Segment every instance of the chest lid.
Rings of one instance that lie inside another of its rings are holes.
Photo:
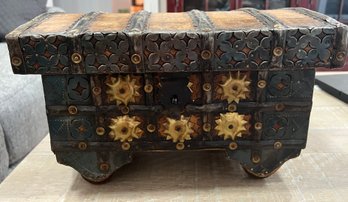
[[[93,74],[116,73],[183,72],[218,71],[272,69],[299,69],[319,67],[340,67],[344,65],[347,49],[347,26],[325,15],[302,8],[292,8],[260,11],[255,9],[247,8],[234,11],[218,12],[204,12],[196,10],[180,13],[151,13],[144,11],[132,14],[108,13],[95,12],[84,14],[44,13],[14,30],[6,37],[13,67],[13,72],[21,74]]]

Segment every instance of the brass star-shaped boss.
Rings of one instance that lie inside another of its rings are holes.
[[[107,92],[111,101],[116,101],[117,106],[118,105],[123,104],[127,106],[129,102],[135,102],[135,98],[139,96],[140,96],[138,90],[141,86],[136,85],[136,79],[132,79],[129,75],[125,76],[124,76],[119,75],[118,78],[111,77],[110,82],[106,83],[109,88]]]
[[[236,137],[241,137],[243,133],[247,131],[246,127],[247,121],[244,120],[244,115],[238,115],[240,114],[233,112],[232,112],[224,114],[220,114],[220,118],[215,121],[217,125],[214,129],[218,131],[218,136],[223,136],[225,140],[231,138],[229,139],[235,140]]]
[[[125,116],[120,116],[111,120],[111,125],[108,127],[111,129],[110,136],[114,141],[120,140],[122,142],[128,141],[129,142],[133,140],[133,138],[138,139],[142,136],[144,132],[139,128],[140,122],[136,120],[136,117],[130,117],[127,115],[123,115]]]
[[[247,76],[245,75],[241,78],[240,72],[238,71],[237,75],[234,79],[230,72],[228,79],[222,84],[220,84],[221,89],[222,87],[223,92],[222,99],[226,99],[228,102],[229,103],[233,102],[233,101],[237,103],[242,99],[246,99],[246,96],[250,90],[249,89],[250,81],[248,81],[246,80]]]
[[[191,136],[194,132],[193,128],[192,130],[193,124],[189,122],[189,118],[185,118],[184,116],[181,116],[179,120],[168,118],[167,119],[167,123],[165,123],[166,130],[165,128],[164,132],[167,140],[171,140],[175,143],[179,141],[179,142],[183,142],[186,140],[191,140]]]

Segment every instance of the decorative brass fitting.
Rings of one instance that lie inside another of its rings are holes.
[[[260,122],[256,122],[254,126],[255,130],[261,130],[262,128],[262,123]]]
[[[144,87],[144,91],[147,93],[151,93],[153,90],[153,86],[150,84],[146,84]]]
[[[126,106],[120,106],[120,109],[123,114],[128,114],[129,112],[129,108]]]
[[[229,145],[229,149],[232,150],[236,150],[238,148],[238,144],[235,142],[231,142]]]
[[[201,56],[203,60],[209,60],[211,58],[212,54],[209,50],[204,50],[201,52]]]
[[[282,143],[278,141],[274,143],[274,149],[278,150],[282,148]]]
[[[285,105],[281,103],[279,103],[275,105],[275,110],[278,111],[283,111],[285,109]]]
[[[204,83],[203,86],[203,90],[207,92],[211,91],[211,87],[212,88],[210,83]]]
[[[179,150],[183,150],[185,147],[184,143],[180,142],[176,144],[176,149]]]
[[[73,63],[78,64],[82,62],[82,56],[78,53],[74,53],[71,55],[71,59]]]
[[[255,164],[257,164],[261,162],[261,158],[259,154],[255,152],[256,153],[252,153],[251,157],[251,161]]]
[[[87,143],[83,142],[79,142],[78,144],[78,148],[81,150],[86,150],[87,148]]]
[[[266,87],[267,83],[265,80],[259,80],[257,84],[259,88],[263,89],[264,88]]]
[[[237,106],[234,104],[229,104],[227,108],[229,110],[227,111],[233,112],[237,110]]]
[[[244,115],[240,115],[234,112],[230,112],[225,114],[220,114],[220,118],[219,119],[215,121],[217,125],[214,129],[218,131],[218,136],[223,136],[225,140],[231,138],[229,139],[235,140],[236,137],[241,137],[243,133],[247,131],[246,127],[247,121],[244,120]]]
[[[123,142],[121,146],[122,150],[127,151],[129,150],[131,146],[130,145],[128,142]]]
[[[278,57],[282,55],[283,53],[283,48],[279,47],[275,47],[273,51],[273,54]]]
[[[109,134],[111,138],[115,141],[119,140],[122,142],[129,141],[129,142],[133,140],[133,138],[139,139],[143,134],[143,132],[139,127],[139,126],[141,122],[137,121],[135,116],[131,117],[127,116],[129,115],[123,115],[125,116],[120,116],[111,120],[112,124],[108,127],[112,130]]]
[[[127,106],[129,102],[135,102],[135,98],[140,96],[138,90],[141,86],[136,85],[136,79],[131,79],[130,75],[124,76],[119,75],[118,78],[111,77],[111,82],[106,85],[110,88],[107,92],[111,101],[116,101],[117,106],[118,105],[123,104]]]
[[[76,106],[72,105],[68,107],[68,110],[69,114],[74,115],[78,113],[78,110]]]
[[[151,133],[155,131],[156,130],[156,126],[152,124],[148,124],[147,127],[147,131]]]
[[[93,94],[98,95],[102,94],[101,93],[101,88],[99,87],[93,87],[92,90]]]
[[[16,66],[20,66],[22,63],[22,59],[18,57],[14,56],[15,57],[12,57],[11,61],[12,65]]]
[[[180,119],[179,120],[168,118],[167,119],[167,123],[164,125],[166,129],[163,132],[166,137],[167,140],[172,140],[174,143],[179,142],[183,142],[186,140],[191,140],[191,136],[194,132],[193,128],[193,124],[189,122],[189,118],[187,118],[182,115]]]
[[[246,99],[246,97],[248,93],[250,90],[249,89],[250,81],[248,81],[246,80],[247,76],[245,75],[241,78],[240,72],[238,71],[236,78],[233,78],[230,72],[229,78],[224,82],[226,83],[220,85],[223,91],[223,94],[222,99],[226,99],[228,102],[229,103],[233,102],[233,101],[237,103],[242,99]]]
[[[204,123],[203,126],[203,131],[208,132],[212,131],[211,130],[211,124],[209,123]]]
[[[141,56],[138,54],[134,54],[131,56],[131,60],[133,64],[137,64],[141,63]]]
[[[343,52],[338,52],[336,55],[336,60],[341,61],[343,61],[345,58],[346,54]]]
[[[110,168],[109,164],[104,162],[105,163],[100,163],[99,167],[100,171],[107,172]]]
[[[102,127],[97,127],[96,130],[96,134],[100,136],[103,136],[105,133],[105,129]]]

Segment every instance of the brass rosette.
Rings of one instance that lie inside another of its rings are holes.
[[[224,114],[220,114],[220,118],[215,121],[217,125],[214,129],[218,131],[218,136],[223,136],[224,140],[229,139],[235,140],[237,136],[238,137],[242,137],[242,134],[247,132],[247,122],[244,115],[238,115],[240,114],[233,112],[232,112]]]
[[[194,125],[189,121],[189,117],[187,117],[181,116],[180,119],[178,119],[166,118],[166,123],[164,123],[164,126],[163,135],[165,135],[167,140],[172,140],[174,143],[179,142],[183,142],[186,140],[191,140],[191,137],[194,133],[194,129],[193,131]]]
[[[109,82],[106,83],[109,88],[110,89],[106,92],[109,96],[110,101],[116,101],[117,106],[118,105],[123,104],[127,106],[129,102],[135,102],[136,98],[140,96],[140,94],[138,91],[140,88],[140,86],[136,85],[136,79],[132,78],[128,75],[126,76],[118,76],[116,79],[115,77],[111,77]]]
[[[223,84],[219,84],[222,90],[222,95],[221,100],[227,100],[229,104],[230,103],[234,102],[239,103],[239,101],[246,98],[250,90],[249,91],[249,86],[251,82],[247,80],[247,75],[241,76],[240,72],[238,71],[236,76],[235,77],[231,75],[231,73],[230,72],[229,76]]]
[[[119,141],[123,142],[127,141],[130,142],[134,139],[132,138],[138,139],[143,135],[144,131],[139,128],[139,126],[141,122],[137,120],[137,117],[130,117],[127,115],[123,115],[125,116],[120,116],[111,120],[111,125],[109,126],[110,130],[111,128],[110,137],[115,141],[121,140]]]

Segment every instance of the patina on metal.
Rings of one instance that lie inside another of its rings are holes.
[[[238,160],[249,175],[262,178],[270,176],[286,161],[299,155],[306,144],[314,81],[315,67],[337,68],[343,66],[347,52],[347,27],[324,15],[300,8],[260,11],[249,8],[228,12],[203,12],[195,10],[184,13],[151,13],[144,11],[133,14],[117,14],[95,12],[84,14],[49,13],[41,15],[19,27],[7,36],[7,41],[14,73],[21,74],[41,74],[44,88],[52,150],[55,154],[58,162],[73,167],[86,179],[93,182],[105,181],[117,169],[131,161],[133,153],[144,151],[196,150],[212,149],[225,150],[229,157]]]

